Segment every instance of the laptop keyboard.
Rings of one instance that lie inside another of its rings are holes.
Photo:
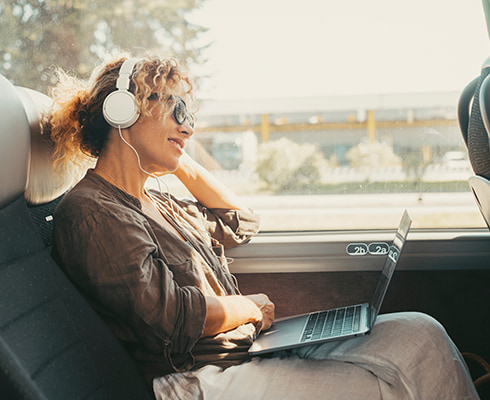
[[[347,307],[311,313],[306,324],[300,341],[305,342],[352,333],[359,331],[360,327],[360,316],[362,305],[356,305]]]

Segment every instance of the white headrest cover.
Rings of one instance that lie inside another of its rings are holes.
[[[4,206],[23,194],[27,181],[30,146],[30,137],[29,124],[21,101],[18,96],[15,88],[6,78],[0,75],[0,187],[0,207]]]
[[[39,92],[21,87],[16,87],[19,97],[23,104],[28,120],[30,127],[30,137],[31,143],[28,179],[25,191],[25,197],[30,204],[40,204],[52,201],[68,190],[72,185],[75,179],[72,171],[67,167],[56,172],[53,167],[52,154],[54,145],[50,137],[42,132],[41,125],[41,119],[43,114],[48,111],[52,103],[51,98]]]

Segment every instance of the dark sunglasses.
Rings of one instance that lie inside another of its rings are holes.
[[[195,122],[195,118],[193,114],[188,112],[186,104],[182,98],[176,95],[172,95],[171,98],[175,100],[175,104],[173,112],[173,116],[175,120],[179,125],[183,125],[187,120],[190,127],[194,129]]]
[[[179,125],[183,125],[187,120],[190,127],[194,129],[195,121],[195,116],[191,113],[187,111],[187,107],[185,102],[180,96],[176,95],[169,95],[168,100],[175,102],[173,113],[173,118]],[[150,100],[156,100],[161,96],[157,93],[153,93],[147,98]]]

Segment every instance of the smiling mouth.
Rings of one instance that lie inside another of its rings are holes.
[[[184,149],[185,145],[185,142],[183,140],[176,138],[169,138],[168,140],[171,142],[176,144],[180,149]]]

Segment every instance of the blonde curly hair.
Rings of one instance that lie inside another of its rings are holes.
[[[60,69],[58,71],[58,84],[52,89],[50,94],[53,99],[53,104],[46,122],[45,131],[49,132],[54,143],[53,158],[55,167],[62,169],[66,164],[85,165],[88,158],[97,158],[107,142],[111,128],[104,118],[102,110],[104,101],[108,94],[116,90],[116,81],[119,75],[119,71],[124,61],[129,57],[125,55],[117,57],[96,68],[86,83]],[[175,99],[172,95],[182,88],[192,100],[193,85],[185,69],[174,59],[162,58],[155,55],[138,59],[132,73],[129,90],[134,94],[136,104],[141,114],[151,116],[150,99],[162,102],[162,112],[167,113],[173,110]]]

